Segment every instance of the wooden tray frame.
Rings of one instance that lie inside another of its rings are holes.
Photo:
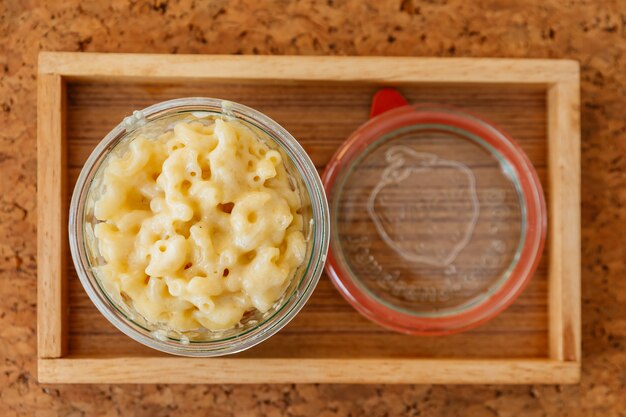
[[[579,63],[567,60],[530,60],[508,59],[339,57],[154,55],[42,52],[39,56],[38,93],[38,378],[43,383],[403,383],[574,383],[579,382],[581,358],[580,234],[580,132]],[[269,82],[278,80],[298,82],[334,81],[379,83],[383,85],[401,85],[405,83],[464,84],[497,84],[546,88],[548,110],[549,266],[548,302],[549,334],[549,356],[544,359],[399,359],[387,358],[323,359],[273,359],[228,358],[200,359],[173,357],[67,357],[67,286],[65,277],[67,225],[65,158],[65,124],[66,80],[85,80],[169,82],[182,79]]]

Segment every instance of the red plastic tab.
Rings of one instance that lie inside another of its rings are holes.
[[[374,98],[373,96],[370,112],[370,119],[385,112],[392,109],[403,106],[408,105],[408,101],[396,90],[392,88],[384,88],[375,93]]]

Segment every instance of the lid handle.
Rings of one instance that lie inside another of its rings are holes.
[[[385,88],[376,92],[373,97],[370,110],[370,118],[372,118],[395,108],[404,106],[409,104],[407,100],[395,89],[391,88]]]

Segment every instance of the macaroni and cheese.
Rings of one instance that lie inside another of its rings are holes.
[[[155,138],[140,135],[129,143],[127,152],[110,157],[102,176],[102,192],[95,204],[95,216],[99,221],[94,230],[104,264],[96,270],[107,292],[126,301],[149,322],[162,324],[173,330],[184,331],[196,329],[223,330],[235,327],[248,310],[268,311],[282,295],[299,265],[304,261],[306,251],[300,198],[289,178],[280,153],[268,146],[249,128],[234,120],[190,116],[175,123],[172,129]]]

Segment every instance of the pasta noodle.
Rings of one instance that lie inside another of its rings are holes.
[[[105,262],[96,271],[107,292],[124,299],[149,322],[163,324],[172,330],[183,331],[196,329],[223,330],[235,327],[249,309],[267,312],[283,294],[296,270],[304,261],[306,251],[300,198],[291,183],[280,153],[263,143],[252,130],[234,120],[190,117],[176,123],[173,128],[155,138],[140,136],[133,140],[123,154],[110,156],[102,176],[102,193],[95,203],[94,214],[99,221],[94,230],[100,254]]]

